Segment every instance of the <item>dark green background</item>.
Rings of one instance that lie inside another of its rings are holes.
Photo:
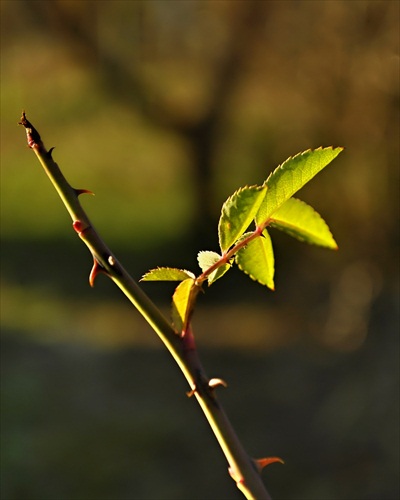
[[[209,375],[225,378],[230,386],[219,394],[246,449],[254,456],[281,455],[287,465],[271,465],[263,474],[273,499],[337,500],[396,499],[399,495],[398,187],[399,161],[399,5],[393,1],[72,1],[1,1],[1,253],[2,387],[1,500],[241,499],[226,470],[226,462],[194,400],[186,398],[187,385],[154,334],[113,284],[100,276],[93,290],[86,284],[92,258],[71,229],[68,215],[31,151],[27,149],[23,129],[16,126],[22,109],[41,133],[47,147],[56,146],[54,157],[73,186],[93,190],[97,197],[84,197],[83,203],[98,230],[135,278],[158,265],[180,266],[196,272],[198,250],[218,250],[217,225],[221,203],[240,185],[260,183],[288,156],[315,146],[343,146],[347,149],[299,195],[326,219],[339,245],[338,253],[308,246],[273,231],[276,261],[276,290],[273,294],[234,269],[201,297],[194,318],[195,334]],[[171,285],[145,283],[143,287],[168,314]]]

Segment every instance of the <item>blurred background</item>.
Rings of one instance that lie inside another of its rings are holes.
[[[55,146],[54,157],[73,186],[96,192],[81,200],[98,230],[135,279],[154,266],[171,265],[197,271],[196,252],[218,249],[217,226],[221,204],[240,185],[262,183],[273,168],[294,153],[321,146],[345,146],[345,152],[298,194],[326,219],[338,243],[338,253],[305,245],[278,232],[272,234],[276,260],[276,290],[273,294],[234,269],[201,296],[193,321],[198,343],[208,374],[224,378],[230,386],[219,395],[246,449],[254,457],[281,455],[287,465],[272,465],[262,473],[273,499],[337,500],[390,499],[399,498],[399,317],[398,249],[399,245],[399,4],[395,1],[260,1],[180,0],[126,1],[1,1],[1,183],[2,461],[1,496],[2,500],[242,499],[226,470],[226,462],[195,401],[185,397],[186,382],[153,332],[111,282],[100,276],[93,290],[87,285],[92,258],[72,229],[68,215],[32,152],[26,146],[25,131],[17,125],[23,108],[48,147]],[[145,283],[143,288],[167,314],[173,285]]]

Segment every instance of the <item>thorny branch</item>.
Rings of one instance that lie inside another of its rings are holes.
[[[94,263],[88,280],[93,287],[97,274],[103,273],[113,280],[156,332],[182,371],[190,386],[189,396],[195,396],[205,415],[228,461],[230,474],[239,489],[248,499],[261,500],[271,500],[262,481],[260,473],[263,467],[274,462],[283,462],[280,458],[275,457],[259,459],[252,459],[247,455],[215,394],[215,388],[220,385],[227,386],[224,381],[217,378],[209,379],[205,373],[199,358],[192,331],[189,324],[188,330],[184,336],[177,335],[171,325],[123,267],[96,231],[79,201],[79,196],[90,191],[72,188],[51,156],[53,148],[47,150],[38,132],[28,120],[23,112],[20,123],[26,130],[28,145],[35,153],[66,207],[73,221],[73,228],[92,253]]]

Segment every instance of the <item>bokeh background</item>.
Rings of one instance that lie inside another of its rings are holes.
[[[71,228],[69,217],[26,142],[23,128],[16,126],[23,108],[49,147],[56,146],[54,157],[73,186],[93,190],[97,195],[82,200],[96,227],[135,278],[161,264],[197,270],[196,255],[199,250],[217,250],[217,223],[222,202],[239,186],[263,182],[271,170],[289,156],[312,147],[345,145],[346,150],[299,195],[325,217],[339,245],[338,253],[308,246],[276,232],[272,235],[276,257],[276,290],[273,294],[234,269],[201,296],[193,323],[207,373],[226,379],[230,387],[219,394],[246,449],[254,456],[282,456],[286,466],[272,465],[263,474],[273,499],[337,500],[392,499],[399,498],[399,339],[398,307],[399,185],[399,3],[395,1],[269,1],[171,0],[131,1],[1,0],[1,203],[2,439],[1,499],[11,500],[241,499],[241,495],[226,472],[226,463],[194,400],[185,397],[186,383],[152,331],[109,280],[101,276],[92,290],[86,283],[92,259]],[[167,314],[173,286],[147,283],[142,286]]]

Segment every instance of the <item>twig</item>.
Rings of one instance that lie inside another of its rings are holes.
[[[35,153],[66,207],[73,221],[73,227],[90,251],[95,261],[88,280],[93,287],[97,274],[103,273],[112,279],[142,315],[158,335],[171,354],[183,373],[190,386],[189,396],[194,395],[202,409],[225,455],[229,465],[229,473],[247,499],[270,500],[270,497],[262,481],[260,474],[262,468],[272,462],[283,462],[277,457],[254,460],[246,453],[215,394],[215,387],[226,384],[222,379],[209,379],[206,375],[199,358],[191,330],[184,336],[177,335],[169,322],[123,267],[96,231],[79,201],[79,196],[90,191],[71,187],[52,157],[52,149],[46,150],[39,134],[23,113],[20,122],[26,130],[28,145]]]

